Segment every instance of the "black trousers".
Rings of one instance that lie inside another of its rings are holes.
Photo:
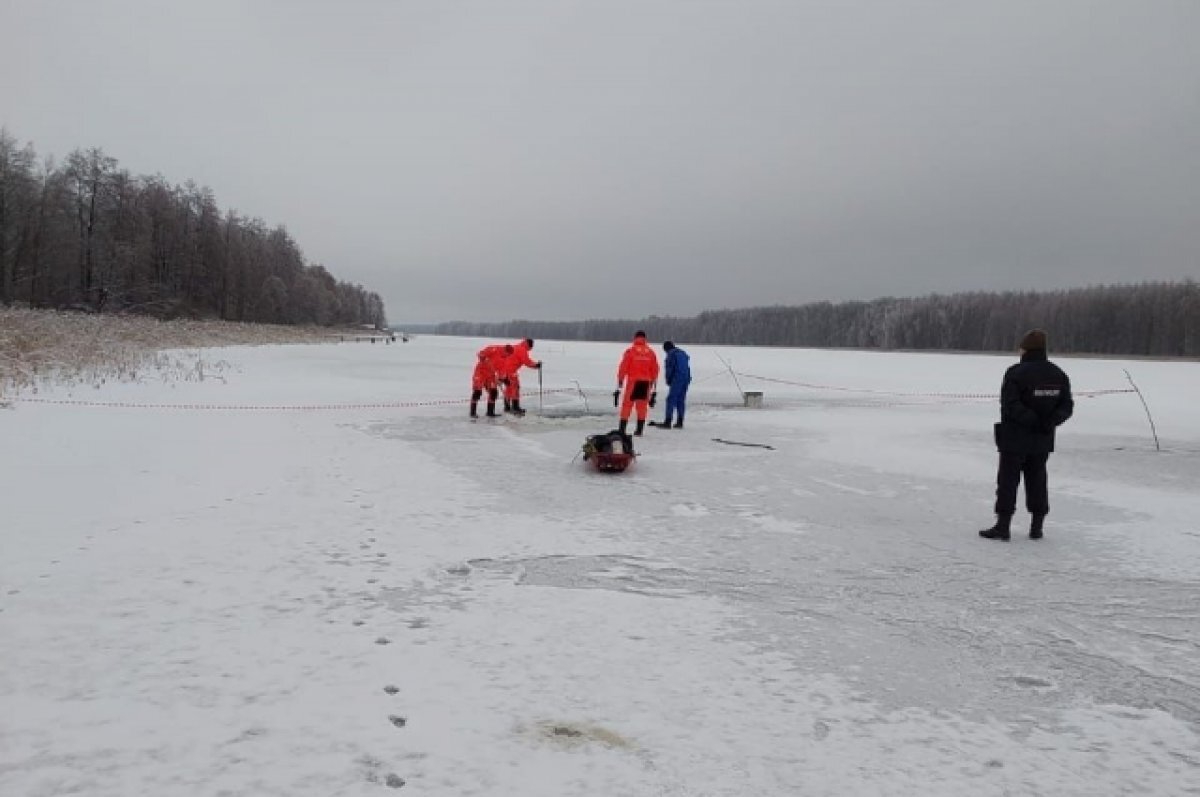
[[[1018,454],[1001,452],[999,456],[995,510],[996,514],[1011,514],[1015,513],[1018,488],[1023,475],[1025,482],[1026,509],[1033,515],[1046,515],[1049,509],[1048,502],[1047,469],[1048,453],[1034,454]]]

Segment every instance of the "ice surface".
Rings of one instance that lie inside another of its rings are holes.
[[[1129,367],[1155,412],[1165,451],[1155,452],[1141,404],[1128,393],[1081,399],[1050,463],[1052,513],[1042,542],[987,543],[974,534],[992,518],[994,400],[917,394],[994,394],[1010,357],[691,347],[694,380],[686,430],[647,429],[636,465],[622,475],[601,475],[574,458],[585,436],[614,428],[611,394],[621,345],[537,341],[547,388],[539,402],[535,371],[523,376],[527,417],[468,422],[465,402],[477,340],[426,337],[391,346],[343,345],[220,350],[226,381],[65,389],[37,398],[137,404],[278,407],[244,411],[21,403],[0,413],[0,795],[367,795],[397,790],[430,795],[997,795],[1200,794],[1200,364],[1060,359],[1078,391],[1124,387]],[[718,353],[738,372],[742,389],[765,392],[765,408],[747,410]],[[872,391],[819,390],[748,376]],[[773,446],[769,449],[718,444],[712,438]]]

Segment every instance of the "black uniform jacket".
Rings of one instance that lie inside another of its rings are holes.
[[[1025,454],[1051,453],[1054,449],[1055,429],[1072,416],[1074,406],[1069,379],[1061,369],[1047,359],[1045,351],[1037,350],[1024,353],[1020,363],[1006,370],[1001,389],[1001,421],[995,425],[995,442],[1000,453]]]

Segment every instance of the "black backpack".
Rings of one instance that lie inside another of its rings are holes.
[[[623,434],[618,430],[613,430],[607,433],[589,436],[585,441],[582,448],[586,459],[597,454],[623,453],[635,456],[632,437],[627,434]]]

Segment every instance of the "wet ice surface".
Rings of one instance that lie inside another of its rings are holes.
[[[798,666],[818,672],[837,672],[890,708],[916,706],[982,716],[1011,711],[1014,721],[1030,707],[1066,706],[1085,700],[1167,711],[1188,722],[1200,722],[1200,685],[1194,664],[1200,654],[1200,601],[1195,554],[1175,564],[1178,578],[1144,576],[1129,560],[1131,543],[1075,521],[1052,527],[1040,544],[1025,540],[1018,528],[1015,544],[990,546],[972,536],[976,524],[987,521],[987,501],[971,496],[960,485],[806,460],[802,436],[793,438],[790,455],[734,453],[665,431],[643,441],[643,452],[670,445],[669,455],[649,459],[619,484],[596,483],[596,513],[611,524],[639,529],[641,555],[543,556],[469,562],[475,569],[512,575],[515,584],[577,589],[601,589],[664,597],[715,597],[744,614],[739,634],[749,642],[792,654]],[[1187,481],[1181,466],[1200,484],[1196,458],[1147,458],[1135,481]],[[1102,515],[1111,527],[1131,522],[1133,514],[1120,508],[1082,503],[1057,515]],[[573,482],[595,476],[571,471],[550,473],[564,483],[538,485],[538,495],[571,491]],[[523,435],[555,434],[530,422],[519,427]],[[661,459],[687,461],[684,471],[667,468]],[[778,441],[787,434],[781,430],[757,436]],[[964,514],[961,508],[983,503],[983,509]],[[1075,501],[1061,497],[1056,503],[1069,508]]]
[[[3,524],[0,573],[0,665],[0,794],[375,794],[390,789],[445,795],[1045,794],[1200,793],[1200,640],[1200,543],[1195,485],[1200,483],[1200,417],[1188,402],[1169,400],[1196,387],[1196,364],[1133,364],[1158,404],[1167,452],[1153,452],[1139,408],[1120,397],[1082,401],[1050,464],[1052,512],[1044,541],[1026,540],[1019,512],[1012,544],[982,542],[974,531],[990,522],[992,404],[832,396],[768,385],[766,410],[736,409],[714,356],[691,346],[697,381],[685,431],[647,429],[636,466],[622,475],[599,474],[574,458],[585,436],[613,428],[609,382],[621,347],[561,343],[547,349],[547,385],[580,381],[588,395],[526,393],[527,417],[467,422],[464,407],[339,414],[173,415],[20,406],[4,430],[25,459],[0,473],[19,498]],[[460,394],[476,342],[421,337],[408,346],[240,351],[241,381],[156,394],[152,399],[257,402],[419,400]],[[755,373],[889,389],[991,390],[1008,361],[1001,358],[736,350],[724,354]],[[1111,387],[1121,363],[1066,361],[1077,387]],[[74,502],[53,501],[37,474],[51,471]],[[774,446],[773,450],[713,443],[713,438]]]

